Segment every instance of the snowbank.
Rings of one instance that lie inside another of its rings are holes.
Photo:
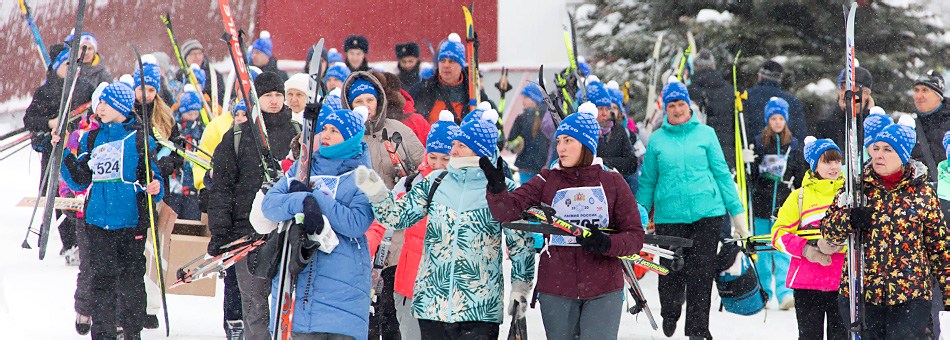
[[[805,91],[812,93],[820,97],[825,97],[834,95],[837,89],[834,82],[831,79],[823,78],[818,81],[814,83],[811,83],[805,86]]]
[[[696,20],[697,22],[702,23],[712,22],[715,23],[725,23],[730,22],[734,20],[734,15],[728,11],[719,12],[713,9],[701,9],[697,15]]]

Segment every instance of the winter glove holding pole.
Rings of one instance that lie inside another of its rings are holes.
[[[749,148],[745,148],[742,150],[742,154],[743,160],[745,163],[753,163],[757,157],[757,156],[754,151],[754,144],[749,144]]]
[[[603,254],[610,250],[611,245],[611,241],[610,237],[602,232],[597,226],[590,227],[590,234],[587,236],[578,238],[578,243],[580,243],[584,250],[592,253]]]
[[[817,240],[816,244],[818,248],[823,254],[830,255],[840,252],[844,247],[841,245],[835,245],[830,243],[826,239],[822,238],[822,239]]]
[[[517,280],[512,283],[512,289],[510,294],[511,302],[509,305],[508,312],[514,320],[524,318],[528,303],[527,298],[530,293],[531,288],[531,284],[524,281]]]
[[[321,234],[324,228],[324,221],[322,211],[313,195],[309,195],[303,200],[304,224],[303,222],[304,228],[307,234]]]
[[[355,170],[356,186],[364,193],[371,204],[375,204],[384,200],[388,195],[388,191],[381,179],[377,173],[361,165]]]
[[[853,231],[865,231],[870,230],[873,222],[872,216],[873,208],[869,207],[858,207],[850,209],[850,225]]]
[[[490,158],[482,156],[479,160],[479,166],[483,171],[488,182],[487,187],[488,192],[496,194],[506,191],[507,189],[503,167],[503,161],[500,156],[497,160],[496,166],[492,166]]]
[[[820,264],[824,266],[828,266],[832,264],[832,260],[830,256],[822,252],[817,244],[813,244],[813,241],[808,241],[804,246],[802,250],[802,254],[807,260],[811,262]]]
[[[748,220],[746,217],[746,213],[738,213],[740,214],[733,215],[731,219],[731,224],[733,228],[733,237],[737,239],[744,239],[749,237],[748,225]]]

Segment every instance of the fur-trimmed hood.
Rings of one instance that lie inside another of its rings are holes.
[[[356,71],[346,78],[343,85],[341,93],[341,104],[343,109],[351,110],[351,98],[348,97],[349,90],[355,81],[360,78],[365,79],[373,85],[377,93],[377,105],[375,115],[368,119],[366,123],[366,129],[365,134],[371,134],[380,131],[384,126],[387,115],[387,99],[384,88],[378,79],[367,71]]]

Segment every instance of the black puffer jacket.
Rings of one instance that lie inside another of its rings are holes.
[[[597,147],[597,156],[603,159],[604,165],[615,169],[624,176],[628,176],[636,172],[639,165],[638,159],[635,155],[626,128],[621,124],[615,123],[609,132],[600,138]]]
[[[697,105],[706,116],[706,124],[714,129],[723,151],[726,161],[730,168],[735,168],[735,97],[732,85],[726,82],[720,74],[715,69],[703,69],[691,77],[691,84],[688,89],[691,101]]]
[[[27,109],[23,118],[24,126],[36,136],[33,140],[34,148],[38,150],[50,150],[49,137],[45,134],[51,131],[48,124],[49,120],[56,118],[60,112],[60,103],[64,80],[51,70],[47,74],[47,81],[35,90],[31,103]],[[70,111],[90,101],[91,96],[96,88],[80,76],[70,105]],[[75,124],[67,127],[70,131],[75,129]]]
[[[227,131],[213,153],[213,183],[210,188],[207,211],[209,218],[209,228],[215,241],[224,240],[224,244],[250,234],[254,230],[248,219],[251,208],[251,203],[263,183],[263,169],[254,138],[257,131],[256,125],[243,123],[238,153],[234,152],[234,128]],[[291,141],[297,133],[291,122],[291,110],[285,106],[279,113],[264,113],[263,117],[268,130],[268,139],[271,149],[271,154],[278,159],[282,159],[289,151]]]
[[[439,113],[444,109],[451,111],[455,114],[457,118],[456,123],[458,123],[469,113],[469,97],[467,69],[462,69],[462,80],[459,84],[452,86],[441,81],[437,71],[432,77],[424,79],[414,85],[407,91],[413,99],[415,103],[416,112],[422,115],[431,124],[438,120]],[[489,101],[486,93],[483,89],[480,96],[483,101]],[[455,106],[449,103],[460,104],[462,112],[455,112]],[[494,103],[491,103],[493,108],[496,108]]]
[[[918,111],[917,116],[916,130],[917,134],[917,143],[912,152],[912,157],[924,163],[928,170],[928,182],[936,182],[938,178],[938,164],[947,158],[942,142],[944,135],[950,128],[950,101],[944,99],[940,106],[932,113],[928,115],[924,115]]]

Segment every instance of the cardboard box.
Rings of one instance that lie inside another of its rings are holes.
[[[165,219],[163,226],[157,226],[161,233],[161,252],[165,283],[167,288],[177,280],[177,272],[181,267],[194,259],[207,253],[207,246],[210,241],[210,233],[205,222],[198,221],[171,219]],[[167,290],[167,294],[205,296],[215,296],[217,279],[212,278],[195,281]],[[153,261],[154,256],[151,249],[151,242],[146,248],[150,252],[147,256],[148,262],[147,275],[157,286],[158,280],[156,267]]]

